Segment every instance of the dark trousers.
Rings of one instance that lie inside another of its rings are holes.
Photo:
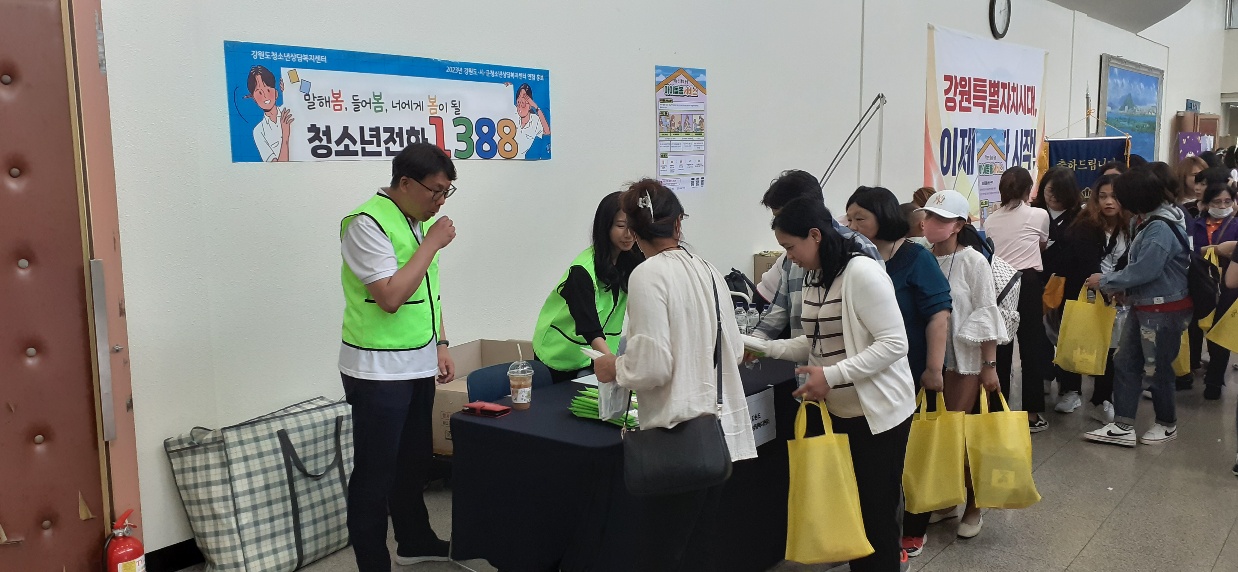
[[[415,555],[433,547],[438,540],[430,525],[423,495],[428,466],[432,457],[432,420],[435,383],[433,378],[395,381],[362,380],[341,374],[347,402],[352,406],[353,424],[354,467],[348,489],[348,529],[360,572],[389,572],[391,567],[387,544],[388,516],[390,516],[399,548],[408,555]]]
[[[1188,327],[1188,334],[1190,353],[1190,367],[1192,371],[1199,369],[1202,363],[1202,351],[1204,343],[1204,333],[1196,321],[1192,319]],[[1211,356],[1212,344],[1209,344],[1210,362],[1211,364]],[[1218,312],[1217,316],[1224,315]]]
[[[869,556],[849,562],[852,572],[898,572],[901,564],[902,508],[902,476],[911,421],[910,417],[898,426],[873,436],[865,417],[843,418],[830,415],[835,433],[847,434],[858,487],[859,498],[866,535],[875,552]]]
[[[639,519],[637,555],[638,570],[654,572],[674,572],[692,570],[710,571],[715,569],[714,559],[717,518],[723,484],[710,488],[679,494],[637,498]]]
[[[1225,374],[1229,366],[1228,364],[1231,352],[1227,349],[1211,341],[1208,341],[1209,363],[1206,370],[1205,377],[1205,384],[1209,386],[1222,386],[1225,384],[1224,379]]]
[[[1044,370],[1048,361],[1050,346],[1043,323],[1042,301],[1044,286],[1039,272],[1033,269],[1026,269],[1022,271],[1021,287],[1018,305],[1020,323],[1016,335],[1020,351],[1022,374],[1022,399],[1023,409],[1030,413],[1040,413],[1046,411],[1042,382],[1047,376]],[[997,346],[997,371],[1004,395],[1010,396],[1010,381],[1014,348],[1013,343]]]
[[[1094,376],[1094,389],[1090,400],[1093,405],[1100,405],[1105,401],[1112,401],[1112,395],[1114,372],[1114,357],[1115,349],[1111,347],[1108,351],[1105,373],[1099,376]],[[1082,375],[1080,374],[1063,370],[1055,365],[1056,377],[1060,385],[1060,392],[1081,392],[1082,386]]]

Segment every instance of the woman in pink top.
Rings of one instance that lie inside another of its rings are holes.
[[[1047,421],[1040,414],[1045,411],[1045,401],[1040,380],[1044,379],[1049,358],[1050,346],[1043,325],[1042,300],[1045,285],[1040,275],[1044,268],[1041,254],[1047,243],[1049,235],[1049,214],[1043,209],[1033,207],[1028,204],[1033,183],[1030,173],[1022,167],[1013,167],[1006,170],[999,182],[1002,204],[984,223],[986,236],[993,241],[995,254],[1022,272],[1021,287],[1018,305],[1020,321],[1016,336],[1020,349],[1022,372],[1022,403],[1029,416],[1029,430],[1034,433],[1047,429]],[[1009,396],[1013,343],[997,347],[997,371],[1004,392]]]

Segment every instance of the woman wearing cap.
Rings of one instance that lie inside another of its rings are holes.
[[[808,364],[795,370],[808,378],[794,394],[809,400],[826,400],[835,432],[848,435],[865,532],[875,553],[850,563],[851,571],[898,571],[902,553],[899,504],[903,466],[915,399],[914,385],[907,357],[909,345],[894,285],[879,263],[861,254],[833,228],[832,217],[821,201],[802,197],[785,204],[771,224],[776,237],[791,261],[805,270],[802,323],[805,333],[793,339],[768,341],[768,356]]]
[[[733,311],[719,311],[719,299],[730,307],[724,277],[711,263],[685,250],[680,243],[682,222],[687,215],[674,193],[658,182],[647,178],[633,184],[620,196],[620,204],[640,248],[648,257],[630,275],[628,306],[628,340],[624,356],[606,355],[593,361],[599,382],[614,382],[637,393],[642,428],[668,428],[705,415],[716,414],[716,367],[721,369],[723,399],[721,421],[730,458],[735,461],[758,456],[738,366],[744,351]],[[638,498],[635,570],[714,569],[711,561],[722,485],[678,494]],[[715,345],[720,349],[719,363],[715,367]]]
[[[603,353],[613,353],[617,350],[627,303],[628,279],[632,271],[645,257],[635,248],[635,237],[629,232],[626,214],[619,209],[619,191],[604,197],[598,205],[593,222],[592,245],[579,254],[547,298],[539,315],[533,339],[535,358],[547,365],[556,383],[578,377],[577,373],[590,366],[591,362],[580,350],[589,347]]]
[[[996,368],[997,341],[1009,337],[997,306],[993,275],[989,263],[980,251],[983,243],[973,227],[969,223],[969,205],[965,197],[953,190],[943,190],[933,195],[922,209],[926,214],[923,224],[925,237],[933,244],[933,252],[951,287],[952,307],[945,357],[945,394],[948,410],[970,412],[976,407],[981,385],[992,394],[1001,390]],[[958,528],[958,536],[969,539],[979,534],[982,526],[981,514],[975,503],[969,484],[968,502]]]

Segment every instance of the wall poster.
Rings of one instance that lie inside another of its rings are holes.
[[[704,191],[706,183],[706,70],[697,68],[680,68],[664,66],[655,66],[655,106],[657,117],[657,175],[660,182],[672,191]]]
[[[1113,56],[1104,53],[1101,57],[1101,70],[1098,115],[1104,130],[1100,135],[1109,136],[1122,136],[1129,134],[1131,138],[1130,154],[1139,155],[1149,162],[1158,160],[1161,106],[1164,74],[1162,70]]]

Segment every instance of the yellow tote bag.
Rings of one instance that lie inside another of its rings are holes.
[[[1042,309],[1046,314],[1049,310],[1060,308],[1063,302],[1064,296],[1065,277],[1052,274],[1046,282],[1044,292],[1042,295]]]
[[[1003,395],[999,395],[1003,410],[990,413],[988,394],[981,388],[981,414],[965,416],[965,429],[967,444],[967,453],[976,505],[983,508],[1015,509],[1028,507],[1040,501],[1041,497],[1036,489],[1032,475],[1032,448],[1026,411],[1010,411]]]
[[[1209,330],[1206,336],[1207,339],[1231,351],[1238,351],[1238,303],[1236,303],[1218,320],[1214,327]]]
[[[1190,362],[1189,329],[1182,333],[1182,335],[1178,354],[1172,364],[1173,365],[1174,375],[1179,377],[1187,375],[1191,373]]]
[[[790,476],[788,504],[787,541],[785,559],[808,564],[849,561],[872,554],[874,550],[868,541],[863,523],[856,480],[847,434],[835,434],[824,403],[804,401],[800,406],[795,423],[795,439],[788,441]],[[807,407],[811,402],[819,407],[824,429],[824,435],[805,438],[807,423]]]
[[[1103,296],[1097,294],[1094,302],[1089,302],[1087,298],[1088,289],[1084,286],[1076,300],[1066,301],[1057,345],[1058,349],[1054,362],[1064,370],[1080,374],[1097,376],[1104,374],[1114,326],[1117,314],[1116,308],[1104,302]]]
[[[966,501],[965,472],[964,412],[947,411],[943,392],[936,392],[936,411],[927,411],[928,398],[922,388],[918,397],[920,408],[911,425],[902,480],[907,512],[921,514],[962,504]]]

